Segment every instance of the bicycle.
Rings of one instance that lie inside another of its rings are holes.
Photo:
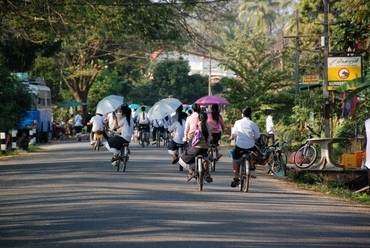
[[[266,174],[273,173],[274,175],[286,169],[287,157],[285,153],[282,150],[279,145],[279,139],[276,139],[273,144],[269,146],[270,154],[268,161],[266,165]],[[284,141],[283,141],[281,145],[282,146],[288,142]]]
[[[184,143],[185,144],[180,144],[176,145],[178,146],[178,157],[180,158],[183,153],[184,149],[184,148],[186,144]],[[182,171],[183,171],[183,167],[179,164],[179,170]]]
[[[301,146],[295,154],[294,157],[294,163],[297,168],[302,169],[306,169],[313,165],[317,157],[317,152],[316,148],[311,141],[307,140],[306,143]],[[311,131],[308,135],[308,139],[313,138],[312,134],[316,134],[311,127],[307,126],[307,128]]]
[[[125,172],[127,163],[129,159],[129,143],[123,143],[121,148],[120,151],[120,155],[118,160],[116,160],[117,171],[119,171],[121,162],[122,162],[122,172]]]
[[[218,144],[213,142],[211,142],[209,148],[208,152],[210,161],[211,169],[212,172],[216,172],[215,171],[216,162],[218,161],[217,153],[218,155]]]
[[[255,176],[251,174],[251,162],[253,158],[251,157],[256,156],[257,156],[253,151],[249,150],[247,151],[242,156],[242,160],[239,164],[239,191],[244,191],[246,194],[249,190],[249,186],[250,178],[256,178]]]
[[[139,126],[139,140],[138,138],[139,146],[140,144],[143,148],[145,145],[145,143],[146,141],[148,146],[149,144],[149,140],[145,137],[147,136],[147,132],[145,131],[146,127],[147,126]]]
[[[101,139],[103,134],[102,131],[98,130],[94,132],[94,136],[93,136],[94,138],[93,149],[97,151],[99,151],[101,144]]]
[[[207,179],[206,176],[205,172],[203,168],[204,159],[203,155],[198,155],[195,159],[195,170],[193,173],[193,179],[194,177],[198,185],[199,191],[202,191],[204,182],[205,181],[208,183],[210,183],[214,180],[211,178]]]

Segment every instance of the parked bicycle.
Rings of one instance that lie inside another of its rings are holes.
[[[276,174],[282,171],[285,171],[286,168],[287,158],[286,154],[284,153],[279,145],[279,139],[276,139],[273,144],[269,146],[270,154],[268,161],[266,165],[266,172],[268,175],[271,171],[271,173]],[[283,141],[281,145],[282,146],[287,143],[287,141]]]
[[[316,148],[311,141],[307,140],[306,143],[301,146],[295,154],[294,157],[294,163],[296,167],[300,169],[304,169],[308,168],[313,165],[317,157],[317,152]],[[309,130],[308,139],[313,138],[313,134],[320,136],[315,133],[311,127],[307,126]]]
[[[117,171],[121,170],[120,169],[121,164],[122,162],[122,172],[125,172],[128,160],[129,160],[129,143],[123,143],[123,144],[120,151],[120,155],[118,160],[116,160]]]

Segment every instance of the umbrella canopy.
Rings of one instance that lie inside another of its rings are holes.
[[[135,112],[134,113],[134,117],[138,116],[141,112],[142,113],[141,107],[143,106],[139,106]],[[149,106],[145,106],[144,104],[145,110],[145,111],[147,114],[150,109],[150,107]]]
[[[111,95],[104,98],[99,102],[97,106],[96,113],[105,114],[114,111],[124,103],[124,97],[122,96],[115,95]]]
[[[131,103],[128,107],[132,109],[137,109],[141,106],[140,105],[132,103],[132,105]]]
[[[82,102],[73,101],[70,101],[62,103],[57,106],[59,108],[65,108],[74,107],[86,105],[86,103]]]
[[[176,111],[176,109],[182,105],[182,104],[178,99],[174,98],[165,98],[155,103],[149,111],[148,114],[149,119],[153,120],[156,119],[162,119],[167,116]]]
[[[230,104],[227,100],[219,96],[215,95],[213,96],[205,96],[198,99],[195,103],[202,105],[210,105],[215,104],[222,105],[226,105]]]

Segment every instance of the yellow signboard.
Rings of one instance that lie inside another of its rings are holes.
[[[352,57],[328,57],[328,91],[332,91],[348,81],[362,76],[362,63],[361,56],[354,56]]]

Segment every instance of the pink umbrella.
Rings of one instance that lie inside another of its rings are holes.
[[[210,105],[215,104],[222,105],[226,105],[230,104],[227,100],[219,96],[215,95],[211,96],[205,96],[198,99],[195,103],[202,105]]]

